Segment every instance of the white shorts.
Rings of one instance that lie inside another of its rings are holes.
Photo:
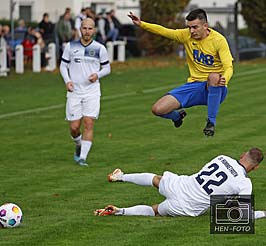
[[[90,97],[86,96],[82,97],[73,97],[69,96],[68,98],[67,96],[66,109],[66,118],[68,121],[72,121],[80,119],[85,116],[92,117],[90,118],[98,119],[100,110],[100,96],[96,96]]]
[[[164,172],[159,184],[159,190],[160,194],[166,197],[166,200],[159,204],[158,209],[158,213],[162,216],[168,216],[166,215],[174,216],[178,216],[182,215],[183,216],[188,215],[184,212],[182,202],[182,195],[179,188],[184,176],[179,176],[176,174],[167,171],[165,172]]]

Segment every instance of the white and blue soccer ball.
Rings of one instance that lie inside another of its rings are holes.
[[[22,221],[22,215],[23,217],[22,211],[19,206],[13,203],[6,203],[1,206],[0,207],[0,227],[13,228],[19,226]]]

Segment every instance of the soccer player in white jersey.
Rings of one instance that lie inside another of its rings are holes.
[[[86,160],[92,144],[93,137],[94,121],[98,118],[100,110],[100,98],[101,94],[100,87],[100,83],[99,79],[109,74],[111,70],[110,67],[107,51],[103,45],[93,40],[93,36],[95,32],[95,24],[91,17],[82,21],[80,29],[81,35],[81,40],[69,42],[64,49],[60,66],[60,71],[66,85],[67,92],[66,113],[66,118],[70,124],[70,133],[76,145],[74,159],[80,166],[87,166]],[[83,120],[84,129],[81,135],[81,126]]]
[[[151,206],[141,205],[125,208],[118,208],[112,205],[108,205],[105,209],[97,209],[94,214],[98,216],[111,215],[134,215],[153,216],[157,215],[164,216],[197,216],[203,214],[210,206],[210,195],[251,195],[252,191],[252,184],[250,180],[247,176],[247,173],[258,168],[260,163],[263,159],[263,154],[261,150],[257,148],[251,148],[250,150],[242,154],[238,161],[228,156],[220,155],[213,159],[208,163],[197,173],[190,176],[182,175],[178,175],[167,171],[163,173],[163,177],[150,173],[145,173],[125,174],[119,169],[108,175],[108,180],[111,182],[119,181],[132,183],[145,186],[153,186],[157,188],[160,194],[167,198],[162,203]],[[266,217],[266,211],[255,211],[255,218],[259,218]]]

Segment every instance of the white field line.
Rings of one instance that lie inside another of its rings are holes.
[[[143,89],[142,91],[138,92],[139,91],[134,92],[124,93],[108,96],[104,96],[100,99],[102,100],[109,100],[121,98],[129,96],[134,96],[144,94],[148,94],[153,92],[160,91],[165,89],[172,88],[176,86],[176,84],[172,84],[174,85],[170,85],[159,87],[148,89]],[[66,105],[64,104],[57,104],[59,105],[54,105],[45,107],[41,107],[32,109],[14,112],[3,114],[0,115],[0,119],[22,115],[26,114],[35,113],[39,112],[52,110],[55,109],[62,108]],[[266,69],[260,69],[256,70],[252,70],[243,72],[238,74],[233,77],[237,77],[255,74],[266,71]]]
[[[59,105],[54,105],[45,107],[41,107],[28,110],[18,111],[10,113],[2,114],[0,115],[0,119],[16,116],[27,114],[40,112],[45,111],[53,110],[54,109],[62,108],[66,105],[64,104],[57,104]],[[153,92],[158,91],[172,87],[172,85],[167,85],[169,86],[160,87],[149,89],[145,89],[139,92],[134,92],[124,93],[108,96],[104,96],[100,99],[103,100],[109,100],[121,98],[129,96],[133,96],[150,93]]]

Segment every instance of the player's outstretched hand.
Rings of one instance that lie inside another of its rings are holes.
[[[130,17],[132,21],[135,25],[140,26],[141,22],[140,18],[134,14],[134,13],[130,11],[128,15],[129,19]]]

